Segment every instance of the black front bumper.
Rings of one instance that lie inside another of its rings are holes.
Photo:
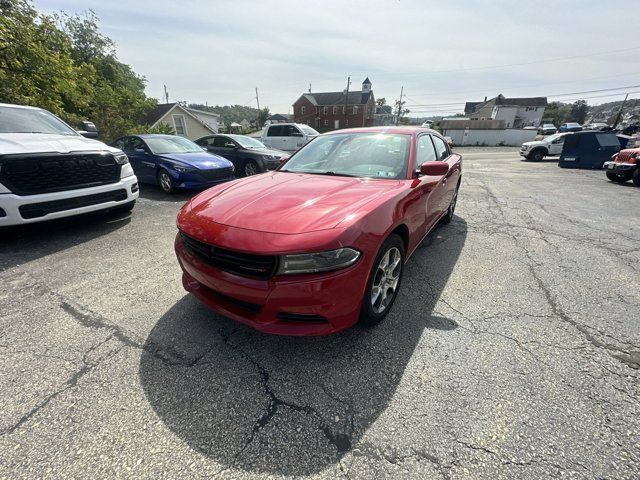
[[[609,161],[604,163],[603,167],[607,172],[611,172],[623,176],[629,176],[640,166],[637,164],[622,163],[618,163],[611,161]]]

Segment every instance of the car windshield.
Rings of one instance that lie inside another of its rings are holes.
[[[390,179],[406,179],[408,152],[409,154],[410,136],[401,134],[361,133],[359,134],[337,134],[318,137],[300,150],[284,165],[281,171],[289,172]]]
[[[49,112],[43,110],[12,107],[0,106],[0,133],[32,133],[53,134],[75,136],[79,135],[76,131],[72,129],[63,122]]]
[[[238,143],[244,148],[251,149],[266,149],[267,147],[261,142],[256,139],[250,137],[239,135],[230,135],[228,136]]]
[[[144,139],[151,151],[155,154],[182,153],[203,152],[204,150],[192,141],[178,136],[172,137],[168,136],[166,137],[148,137]]]
[[[319,132],[318,132],[314,129],[308,126],[304,125],[298,125],[298,128],[306,135],[319,135]]]

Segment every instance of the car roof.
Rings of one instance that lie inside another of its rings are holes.
[[[176,137],[185,138],[178,135],[158,134],[131,134],[125,136],[135,136],[139,137],[143,139],[150,138],[174,138]]]
[[[325,135],[351,133],[376,133],[399,134],[412,135],[420,133],[427,133],[436,134],[441,136],[442,135],[433,129],[417,126],[377,126],[375,127],[369,127],[346,129],[336,130],[322,134]]]

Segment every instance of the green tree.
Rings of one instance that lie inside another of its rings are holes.
[[[570,117],[571,113],[571,105],[560,102],[552,102],[547,105],[544,114],[544,122],[550,122],[557,126],[568,121]]]
[[[268,107],[263,107],[258,113],[257,120],[256,120],[258,128],[261,128],[265,123],[270,116],[271,116],[270,111]]]
[[[585,122],[588,112],[589,108],[587,102],[584,100],[579,100],[574,102],[571,106],[570,115],[570,121],[575,122],[582,124]]]
[[[91,11],[84,16],[74,16],[65,14],[49,15],[38,13],[27,0],[0,0],[0,102],[39,106],[55,113],[73,126],[77,126],[81,120],[89,119],[95,122],[104,140],[109,140],[129,132],[138,127],[145,113],[155,105],[155,100],[147,98],[144,92],[145,80],[116,58],[113,42],[99,32],[97,16]]]
[[[377,99],[376,100],[376,105],[380,107],[386,105],[386,101],[385,97],[381,97]]]

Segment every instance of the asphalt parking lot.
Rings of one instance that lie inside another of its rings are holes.
[[[176,213],[188,195],[164,196],[154,188],[145,189],[132,215],[100,215],[0,233],[0,478],[142,477],[151,478],[264,478],[268,477],[357,478],[638,478],[640,471],[640,188],[607,182],[602,171],[565,171],[552,162],[521,163],[516,149],[464,149],[463,180],[455,220],[431,233],[408,263],[402,291],[389,317],[374,330],[356,328],[325,338],[268,337],[212,313],[183,291],[173,249]]]

